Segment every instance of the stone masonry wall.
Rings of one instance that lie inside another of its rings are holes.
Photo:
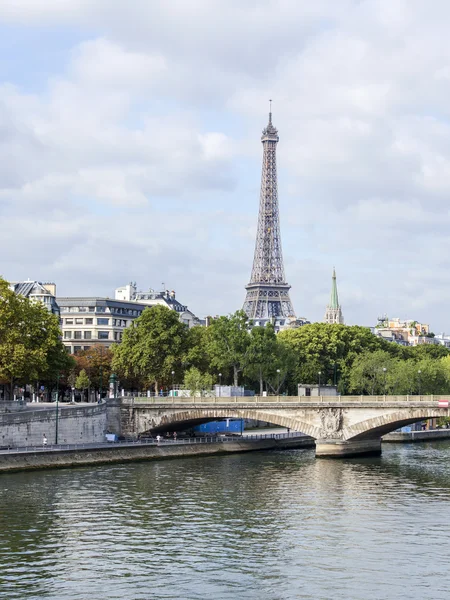
[[[44,432],[50,445],[55,443],[56,423],[56,407],[47,409],[22,411],[17,413],[0,414],[0,447],[11,446],[11,447],[41,445]],[[106,403],[98,405],[79,407],[59,407],[58,426],[58,442],[70,444],[104,442],[107,429],[107,410]]]

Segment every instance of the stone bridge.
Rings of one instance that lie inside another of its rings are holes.
[[[145,434],[185,429],[205,422],[227,418],[253,419],[267,422],[301,432],[316,439],[316,456],[347,456],[371,453],[381,453],[381,436],[402,426],[433,417],[450,417],[449,403],[450,396],[370,396],[302,397],[275,396],[263,397],[255,396],[230,398],[214,397],[123,398],[109,401],[111,410],[116,413],[117,428],[122,434],[138,436]]]

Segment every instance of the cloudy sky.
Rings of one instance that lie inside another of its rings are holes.
[[[273,98],[273,121],[279,131],[278,166],[280,208],[285,269],[297,315],[321,321],[329,295],[332,269],[336,265],[340,298],[347,323],[371,325],[381,313],[429,322],[435,332],[450,330],[450,120],[450,45],[448,41],[450,2],[442,0],[175,0],[0,0],[0,202],[1,236],[0,273],[9,280],[32,279],[56,281],[59,295],[114,295],[114,288],[134,280],[140,289],[168,287],[199,316],[232,312],[242,306],[252,264],[257,219],[262,149],[259,136],[267,121],[268,99]]]

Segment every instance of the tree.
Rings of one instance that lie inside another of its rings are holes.
[[[178,369],[187,350],[188,344],[188,327],[180,322],[177,312],[161,305],[145,309],[141,316],[134,320],[129,328],[124,331],[122,344],[113,346],[113,356],[112,367],[120,375],[127,377],[138,377],[147,385],[153,384],[157,394],[159,385],[171,382],[171,371]]]
[[[108,388],[108,384],[112,369],[112,360],[113,356],[112,351],[98,344],[93,346],[86,350],[78,352],[74,357],[76,364],[76,371],[78,374],[83,370],[85,370],[90,381],[89,389],[91,386],[96,390],[104,390]]]
[[[208,373],[203,374],[195,367],[191,367],[186,373],[184,379],[184,387],[190,391],[190,395],[193,396],[199,395],[203,397],[203,393],[211,390],[213,383],[213,377]]]
[[[90,380],[85,370],[83,368],[76,379],[75,383],[75,387],[83,391],[83,396],[85,393],[86,389],[89,389],[90,385]]]
[[[248,363],[248,351],[250,343],[249,322],[246,314],[242,311],[238,311],[231,315],[219,317],[213,320],[212,324],[207,328],[208,336],[207,334],[208,343],[207,348],[212,367],[219,369],[233,368],[233,376],[234,386],[238,386],[239,375]]]
[[[382,350],[378,350],[374,352],[366,352],[357,358],[354,362],[350,370],[349,385],[350,391],[355,393],[375,395],[388,393],[392,387],[392,375],[396,359],[393,359],[390,354]]]
[[[345,393],[348,387],[350,369],[355,359],[363,353],[381,349],[394,356],[399,355],[402,350],[400,346],[388,342],[372,334],[369,328],[358,326],[349,326],[337,324],[314,323],[292,330],[285,330],[278,334],[279,342],[289,347],[294,354],[295,358],[291,376],[296,382],[318,384],[318,373],[321,372],[321,380],[323,384],[338,383],[341,393]]]
[[[49,312],[43,304],[15,294],[4,279],[0,278],[0,382],[7,384],[10,398],[12,398],[15,384],[20,383],[24,384],[41,380],[54,381],[60,373],[69,369],[72,363],[60,339],[60,331],[58,318]]]
[[[208,342],[208,331],[207,327],[195,326],[188,330],[187,337],[187,346],[186,351],[182,359],[182,364],[185,368],[193,366],[198,368],[202,372],[210,372],[210,361],[207,348]]]

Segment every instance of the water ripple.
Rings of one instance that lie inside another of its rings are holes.
[[[0,598],[61,600],[146,599],[263,599],[278,600],[331,598],[339,600],[448,598],[450,582],[445,558],[450,550],[446,527],[450,511],[450,443],[438,442],[434,444],[386,447],[382,458],[338,461],[315,460],[311,451],[272,452],[163,462],[2,475],[0,498]]]

